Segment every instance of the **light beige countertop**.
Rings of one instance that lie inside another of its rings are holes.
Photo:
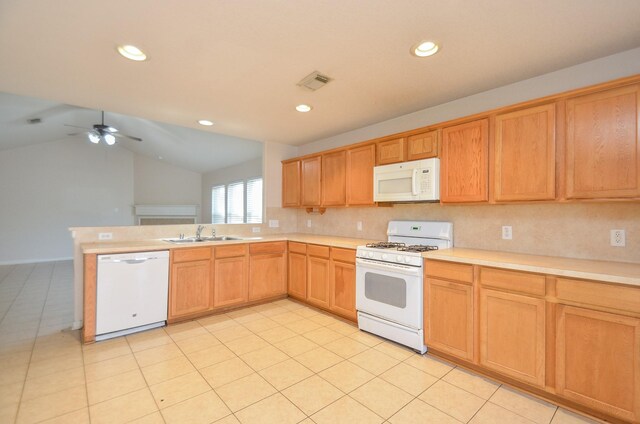
[[[483,250],[457,248],[447,249],[427,252],[423,254],[425,258],[501,268],[514,270],[601,281],[640,286],[640,264],[556,257]]]
[[[329,236],[316,235],[297,233],[273,235],[261,237],[244,237],[240,240],[216,241],[208,241],[193,243],[185,243],[183,244],[173,243],[159,239],[128,241],[81,243],[80,247],[83,254],[106,254],[121,253],[141,251],[150,251],[174,249],[189,248],[208,246],[218,246],[234,244],[279,241],[292,241],[304,243],[317,244],[350,249],[354,249],[358,246],[374,241],[375,240]]]

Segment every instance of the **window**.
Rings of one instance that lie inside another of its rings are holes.
[[[225,206],[226,192],[226,187],[223,185],[212,187],[212,223],[215,224],[226,223],[226,210]]]
[[[213,224],[228,223],[236,224],[243,223],[262,223],[263,195],[263,182],[262,178],[254,178],[244,181],[238,181],[230,183],[226,185],[220,185],[212,187],[212,201],[211,208],[212,214],[211,219]]]

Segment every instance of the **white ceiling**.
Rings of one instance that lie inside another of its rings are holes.
[[[217,122],[209,131],[257,140],[299,145],[603,56],[640,46],[640,0],[444,0],[233,0],[109,0],[0,0],[0,90],[196,128],[195,120],[205,118]],[[335,79],[316,93],[295,86],[300,79],[316,69]],[[441,51],[431,58],[419,59],[409,55],[409,47],[422,39],[431,39],[441,44]],[[127,42],[142,48],[151,58],[139,64],[116,55],[115,46]],[[305,115],[295,111],[294,106],[304,101],[315,108]]]
[[[144,155],[173,165],[200,173],[204,173],[245,162],[262,156],[263,144],[259,142],[231,136],[222,135],[124,115],[105,112],[105,124],[113,126],[122,133],[142,138],[142,143],[119,137],[117,146]],[[89,143],[85,130],[67,126],[66,124],[78,126],[89,129],[102,121],[100,111],[71,106],[35,98],[4,93],[0,93],[0,151],[18,147],[49,142],[69,138],[69,133],[79,133],[72,138],[78,143]],[[42,123],[30,124],[26,121],[33,118],[40,118]]]

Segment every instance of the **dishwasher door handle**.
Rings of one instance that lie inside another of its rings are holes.
[[[156,259],[158,258],[151,257],[149,258],[138,258],[122,260],[120,259],[112,259],[111,262],[116,263],[137,264],[143,263],[147,261],[148,260]]]

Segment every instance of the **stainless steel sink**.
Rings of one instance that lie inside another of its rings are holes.
[[[168,238],[163,240],[171,243],[182,244],[199,243],[213,241],[224,241],[239,240],[243,239],[239,237],[225,236],[216,236],[214,237],[204,237],[198,238],[194,237],[182,238]]]

